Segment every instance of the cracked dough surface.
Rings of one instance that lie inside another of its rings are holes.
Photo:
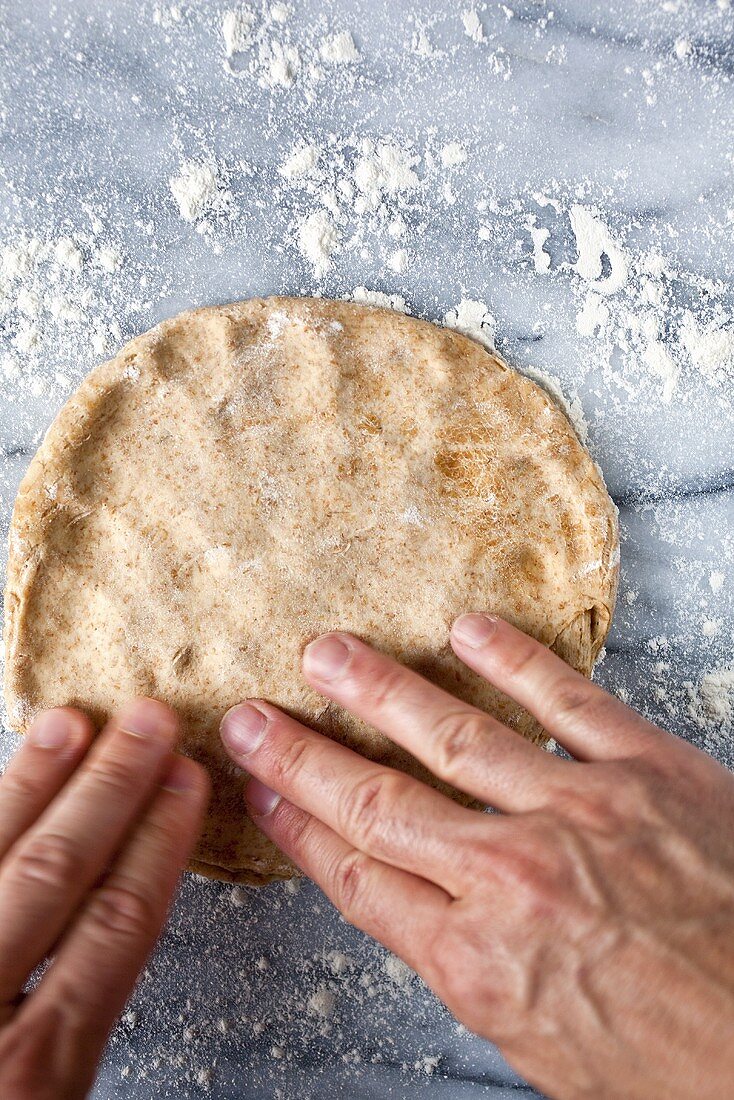
[[[94,369],[55,419],[21,486],[12,521],[6,604],[6,702],[13,727],[25,731],[38,709],[71,703],[102,719],[134,693],[159,697],[178,709],[183,719],[182,748],[210,768],[215,793],[191,869],[226,880],[257,883],[292,874],[292,866],[247,819],[242,798],[243,779],[218,746],[217,724],[226,709],[246,696],[266,697],[305,721],[377,759],[430,778],[410,756],[309,689],[298,671],[302,646],[317,634],[333,628],[348,629],[538,741],[545,735],[529,716],[459,663],[447,644],[450,622],[463,610],[486,609],[501,614],[554,649],[587,676],[608,630],[616,589],[618,548],[615,512],[596,467],[562,412],[542,389],[464,336],[400,314],[341,301],[271,298],[185,312],[129,343],[115,359]]]

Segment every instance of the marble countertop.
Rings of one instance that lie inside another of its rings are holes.
[[[734,10],[726,0],[508,0],[508,4],[395,0],[288,0],[286,4],[72,0],[21,5],[0,2],[0,218],[0,517],[5,535],[16,487],[51,417],[87,371],[127,339],[185,307],[268,293],[353,295],[356,287],[401,297],[421,317],[482,326],[511,363],[563,392],[621,511],[622,579],[618,609],[597,679],[655,719],[734,765],[732,725],[734,326]],[[532,1095],[488,1045],[463,1031],[409,971],[342,922],[313,886],[236,889],[187,877],[165,936],[111,1042],[95,1095],[290,1098]],[[6,732],[0,741],[6,758],[16,740]]]

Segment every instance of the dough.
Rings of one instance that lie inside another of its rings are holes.
[[[389,311],[338,301],[272,298],[186,312],[129,343],[115,359],[93,370],[53,423],[20,488],[12,522],[6,604],[6,701],[12,725],[25,731],[38,709],[65,704],[82,707],[100,721],[133,694],[155,695],[177,708],[183,719],[182,749],[210,768],[215,792],[191,869],[229,881],[260,882],[293,874],[292,866],[247,819],[242,800],[243,777],[220,749],[217,726],[225,710],[248,695],[266,697],[312,725],[379,759],[436,782],[407,754],[309,689],[299,671],[303,645],[323,630],[348,629],[538,741],[545,736],[534,720],[457,661],[447,642],[450,623],[463,610],[487,609],[507,617],[588,675],[609,626],[616,586],[618,551],[615,512],[597,469],[562,412],[543,390],[465,336]]]

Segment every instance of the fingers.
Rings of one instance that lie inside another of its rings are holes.
[[[199,832],[209,786],[205,771],[191,760],[177,756],[162,779],[163,784],[118,857],[103,885],[90,897],[60,944],[53,966],[21,1009],[24,1027],[36,1012],[43,1015],[50,1004],[65,1005],[64,1017],[77,1027],[90,1057],[97,1058],[111,1026],[125,1004],[136,979],[161,930],[175,886]]]
[[[556,777],[564,776],[568,763],[543,752],[482,711],[460,701],[403,666],[347,634],[337,633],[322,636],[306,648],[303,661],[305,677],[315,689],[336,701],[410,751],[441,779],[485,802],[505,811],[533,810],[546,803],[548,789]]]
[[[0,780],[0,862],[12,845],[36,820],[63,786],[78,765],[89,745],[92,737],[92,725],[88,718],[79,712],[68,708],[60,708],[44,712],[35,719],[21,746],[11,760]]]
[[[0,1004],[16,997],[29,973],[55,943],[88,890],[107,867],[167,768],[178,727],[174,713],[154,700],[137,700],[117,716],[100,736],[77,771],[36,822],[11,848],[0,867]]]
[[[523,706],[570,752],[579,759],[610,759],[636,755],[659,746],[669,736],[571,668],[547,648],[504,621],[484,615],[470,614],[457,619],[451,634],[451,643],[458,656],[469,666]]]
[[[264,817],[258,811],[272,802],[272,794],[256,780],[251,780],[246,791],[249,808],[259,828],[311,878],[317,883],[347,920],[398,954],[426,977],[426,960],[431,958],[431,945],[438,936],[451,904],[451,897],[439,887],[423,879],[375,859],[356,848],[319,820],[283,799]]]
[[[232,708],[225,716],[220,733],[232,760],[292,803],[320,819],[352,845],[369,855],[443,885],[451,894],[459,895],[466,877],[461,853],[472,849],[469,842],[486,817],[459,806],[426,785],[402,773],[376,764],[306,727],[269,704],[259,701]]]

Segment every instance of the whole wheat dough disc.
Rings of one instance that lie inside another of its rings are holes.
[[[618,556],[615,514],[600,475],[562,412],[540,388],[466,337],[393,312],[336,301],[272,298],[183,313],[128,344],[116,358],[93,371],[55,419],[21,486],[12,523],[6,605],[6,700],[12,724],[23,731],[39,709],[68,703],[90,711],[99,722],[135,693],[156,696],[178,709],[184,721],[183,749],[209,767],[215,793],[192,869],[230,881],[262,882],[293,873],[291,865],[248,820],[242,801],[243,776],[226,760],[216,732],[223,712],[246,696],[266,697],[311,724],[379,759],[429,778],[414,760],[308,688],[299,670],[302,648],[315,634],[335,628],[348,629],[538,741],[544,734],[531,718],[460,664],[447,645],[450,623],[461,611],[490,608],[527,630],[587,675],[604,640],[614,603]]]

